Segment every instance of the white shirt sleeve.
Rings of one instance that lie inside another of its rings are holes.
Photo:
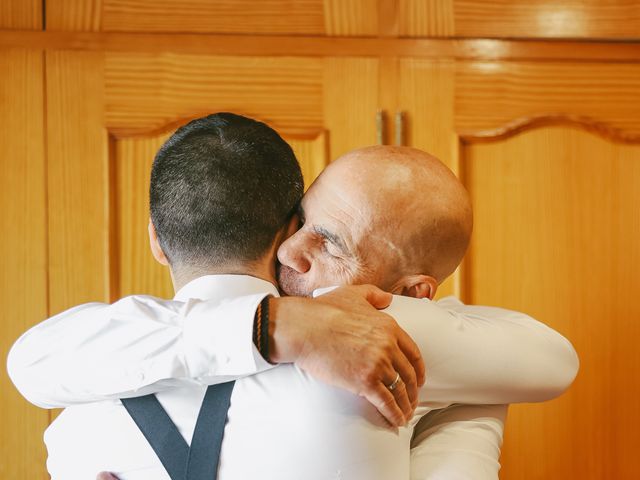
[[[497,480],[500,467],[499,460],[507,409],[507,405],[453,405],[446,408],[435,410],[425,415],[415,427],[411,448],[411,480]]]
[[[163,300],[147,296],[127,297],[111,305],[94,303],[78,306],[40,323],[21,336],[12,347],[7,360],[9,376],[23,396],[36,405],[45,408],[67,407],[74,404],[144,395],[177,386],[214,384],[259,372],[273,367],[259,355],[253,343],[253,320],[257,306],[266,294],[257,294],[222,302],[193,300],[185,302]]]
[[[259,372],[270,367],[257,353],[252,341],[252,328],[255,311],[264,295],[250,295],[222,303],[199,301],[179,302],[161,300],[145,296],[127,297],[112,305],[90,304],[74,308],[33,327],[16,342],[9,354],[8,372],[18,390],[32,403],[45,408],[63,407],[75,404],[154,393],[168,388],[196,383],[211,384]],[[427,369],[427,383],[420,393],[420,401],[444,406],[453,403],[496,404],[544,400],[558,395],[570,385],[577,371],[577,357],[570,343],[556,332],[525,315],[500,309],[473,307],[466,313],[440,307],[433,302],[395,296],[389,311],[420,346]]]
[[[420,392],[420,402],[436,408],[454,403],[473,404],[501,404],[546,401],[559,395],[570,386],[577,373],[579,362],[571,343],[556,331],[524,314],[493,307],[465,306],[458,301],[436,302],[405,297],[394,296],[392,304],[384,311],[394,317],[419,346],[426,366],[426,382]]]

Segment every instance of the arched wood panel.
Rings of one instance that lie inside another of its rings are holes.
[[[465,136],[481,131],[501,128],[517,119],[555,115],[570,115],[591,118],[628,135],[640,135],[640,63],[606,63],[555,61],[465,62],[456,62],[456,83],[455,122],[456,131]]]
[[[640,412],[637,407],[637,398],[640,393],[640,351],[636,344],[640,335],[640,306],[637,301],[640,285],[637,273],[640,267],[640,145],[618,143],[574,125],[562,126],[554,125],[530,129],[490,142],[464,144],[461,153],[464,180],[471,194],[475,213],[475,227],[470,249],[464,265],[464,298],[469,303],[495,305],[526,312],[564,334],[572,341],[580,357],[581,369],[572,388],[559,399],[540,405],[511,406],[509,414],[502,459],[504,480],[565,478],[580,479],[637,479],[636,447],[640,442]]]

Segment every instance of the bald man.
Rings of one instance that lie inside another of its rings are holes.
[[[435,157],[419,150],[407,147],[373,146],[348,153],[328,166],[305,195],[300,206],[301,228],[282,244],[278,252],[278,258],[281,264],[279,284],[288,295],[310,295],[315,288],[332,285],[371,283],[391,293],[420,298],[433,298],[438,285],[455,270],[467,249],[472,229],[472,211],[467,192],[451,171]]]
[[[302,203],[303,226],[279,248],[281,288],[287,293],[309,294],[319,287],[362,282],[372,283],[398,294],[419,298],[432,298],[438,286],[455,268],[465,251],[471,229],[471,214],[465,191],[450,172],[435,159],[416,150],[374,147],[354,152],[333,163],[312,186]],[[490,419],[480,433],[488,446],[468,445],[472,455],[485,456],[494,462],[468,462],[474,478],[495,478],[503,411],[488,411],[476,406],[470,413],[446,412],[439,418],[428,417],[435,407],[444,407],[453,402],[496,403],[545,400],[562,392],[572,381],[578,367],[574,350],[562,337],[525,316],[497,309],[465,307],[451,300],[444,304],[449,316],[431,326],[429,314],[436,315],[433,303],[413,303],[396,296],[389,312],[399,318],[410,319],[401,324],[418,342],[429,372],[428,382],[419,392],[420,407],[409,423],[409,430],[389,431],[364,409],[345,397],[333,405],[341,416],[338,441],[328,443],[325,448],[377,444],[368,454],[370,464],[362,471],[346,478],[407,478],[409,460],[399,452],[407,451],[412,433],[417,432],[417,450],[429,436],[439,436],[443,424]],[[73,350],[77,338],[65,345],[66,335],[59,336],[64,345],[47,346],[46,326],[32,331],[19,346],[24,350],[39,346],[40,365],[30,365],[32,379],[44,361],[56,366],[40,378],[56,385],[56,394],[36,392],[50,406],[52,398],[64,391],[64,401],[76,394],[74,401],[93,401],[132,395],[113,380],[114,372],[100,347],[100,358],[91,357],[92,348],[83,348],[82,364],[89,361],[104,378],[101,386],[59,352]],[[325,381],[337,382],[321,357],[305,364],[317,345],[336,340],[331,330],[315,337],[309,334],[320,327],[300,321],[309,305],[297,304],[298,311],[277,308],[283,300],[273,299],[275,332],[289,330],[291,343],[300,345],[300,338],[307,340],[297,354],[306,372]],[[131,353],[131,339],[144,334],[137,325],[106,357],[109,361],[121,354],[140,361],[131,368],[156,382],[144,384],[145,392],[173,387],[184,381],[203,381],[203,376],[158,379],[151,367],[156,350]],[[68,312],[56,320],[58,334],[68,321],[70,338],[78,319],[96,324],[94,330],[123,312],[106,305],[101,312]],[[171,311],[159,300],[154,303],[145,298],[145,309],[134,313],[141,318],[163,318],[161,323],[171,324]],[[393,366],[402,372],[402,381],[389,377],[374,381],[395,392],[416,384],[408,369]],[[170,344],[161,356],[180,362],[186,353]],[[453,458],[441,451],[426,462],[433,475],[436,461]],[[274,349],[282,359],[289,345],[278,342],[274,333]],[[460,450],[461,442],[442,441],[449,453]],[[381,452],[397,452],[388,463],[379,463]],[[421,417],[431,422],[423,432],[415,430]],[[75,380],[82,377],[96,389],[90,392]],[[97,335],[82,339],[84,346],[101,341]],[[67,373],[63,377],[51,380],[50,374],[61,368]],[[366,347],[357,337],[353,339],[353,350]],[[212,307],[209,318],[218,318],[224,314]],[[339,359],[348,352],[335,350],[333,357]],[[420,472],[410,470],[415,478],[424,478]],[[69,383],[69,371],[78,375]],[[211,359],[216,358],[216,352],[207,352]]]

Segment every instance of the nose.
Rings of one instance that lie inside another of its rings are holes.
[[[278,250],[278,260],[282,265],[287,266],[300,273],[305,273],[309,271],[311,267],[311,263],[308,251],[304,247],[303,235],[301,235],[301,231],[298,231],[282,243]]]

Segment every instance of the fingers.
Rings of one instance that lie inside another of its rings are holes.
[[[404,382],[401,377],[393,391],[391,391],[395,399],[397,404],[403,413],[404,421],[403,426],[413,415],[414,409],[408,395],[406,386]],[[388,384],[387,387],[388,390]]]
[[[399,403],[404,412],[406,417],[409,418],[413,413],[418,401],[418,390],[415,370],[413,366],[401,352],[393,361],[393,366],[402,380],[402,385],[407,397],[410,408],[408,412],[403,405]],[[397,395],[395,389],[393,393]]]
[[[363,290],[365,299],[374,307],[378,309],[382,309],[387,308],[390,304],[392,300],[393,296],[389,293],[382,290],[375,286],[371,285],[363,285],[359,287]]]
[[[381,381],[370,391],[364,394],[365,397],[380,413],[392,426],[399,427],[406,424],[405,416],[396,401],[396,399],[392,393]]]
[[[419,388],[423,386],[426,380],[426,368],[420,351],[417,345],[409,335],[399,327],[398,340],[398,346],[415,371],[416,381],[417,387]]]

